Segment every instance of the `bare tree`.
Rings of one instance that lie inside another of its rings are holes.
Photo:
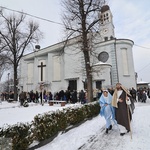
[[[100,19],[98,14],[99,14],[101,9],[102,3],[105,1],[99,0],[62,0],[62,4],[65,10],[64,9],[63,17],[63,21],[65,28],[67,32],[67,37],[74,37],[79,36],[82,38],[79,38],[81,43],[81,51],[83,52],[85,67],[86,74],[87,80],[87,88],[88,100],[92,100],[93,98],[92,78],[92,66],[90,62],[90,57],[92,53],[92,38],[93,33],[95,34],[97,30],[97,28],[99,24]]]
[[[8,71],[11,65],[9,60],[8,60],[6,55],[2,54],[0,54],[0,82],[3,75],[3,74],[7,69]]]
[[[17,88],[18,81],[18,77],[17,70],[21,59],[26,50],[29,49],[32,43],[37,43],[37,41],[41,38],[42,34],[39,29],[39,25],[31,20],[32,21],[25,21],[26,16],[22,13],[18,15],[15,14],[9,15],[8,16],[2,12],[4,11],[2,9],[0,12],[0,19],[1,17],[0,24],[0,40],[1,38],[0,45],[0,53],[5,55],[9,61],[13,66],[14,74],[14,99],[17,100],[17,96],[18,86]]]

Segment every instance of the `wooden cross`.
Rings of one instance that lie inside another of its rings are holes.
[[[42,64],[37,66],[41,68],[41,81],[43,81],[43,67],[46,67],[46,65],[43,65],[43,62],[40,63]]]

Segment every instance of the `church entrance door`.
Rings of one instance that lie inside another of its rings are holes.
[[[102,87],[102,81],[96,81],[96,89],[101,89]]]
[[[69,80],[69,89],[70,91],[77,90],[77,80]]]

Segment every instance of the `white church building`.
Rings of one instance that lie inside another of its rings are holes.
[[[34,91],[39,90],[40,83],[43,83],[46,90],[49,91],[55,92],[68,89],[73,90],[80,90],[84,89],[85,83],[87,82],[85,74],[83,54],[80,48],[79,37],[76,37],[69,40],[66,46],[64,48],[64,41],[48,47],[41,49],[37,46],[33,53],[28,54],[23,57],[21,61],[20,68],[19,88],[24,91]],[[108,5],[104,5],[101,10],[100,15],[100,29],[99,33],[96,38],[94,46],[94,51],[95,57],[91,55],[91,60],[93,80],[93,89],[99,89],[103,87],[112,86],[114,87],[116,83],[121,82],[125,87],[129,88],[133,87],[136,88],[136,84],[134,67],[132,49],[134,42],[129,39],[119,39],[115,38],[113,20],[112,14]]]

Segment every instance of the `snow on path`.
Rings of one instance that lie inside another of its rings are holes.
[[[108,135],[104,134],[105,130],[103,127],[103,130],[104,132],[101,133],[96,135],[96,138],[91,142],[87,144],[82,148],[80,150],[102,150],[124,150],[150,150],[149,139],[150,141],[150,120],[149,122],[150,114],[150,106],[145,106],[141,107],[137,107],[133,116],[132,129],[132,140],[131,138],[131,134],[129,133],[125,134],[124,136],[120,136],[118,131],[117,128],[113,129]]]
[[[116,126],[113,126],[113,130],[108,133],[110,134],[105,134],[105,119],[99,116],[93,119],[88,121],[76,128],[71,130],[64,134],[62,134],[58,136],[50,143],[36,150],[92,150],[143,150],[150,150],[150,146],[149,142],[150,136],[150,120],[149,122],[150,114],[150,101],[147,101],[149,102],[145,104],[140,102],[135,104],[136,106],[135,111],[133,115],[133,119],[131,127],[132,127],[132,140],[129,132],[123,136],[120,136],[120,134]]]

